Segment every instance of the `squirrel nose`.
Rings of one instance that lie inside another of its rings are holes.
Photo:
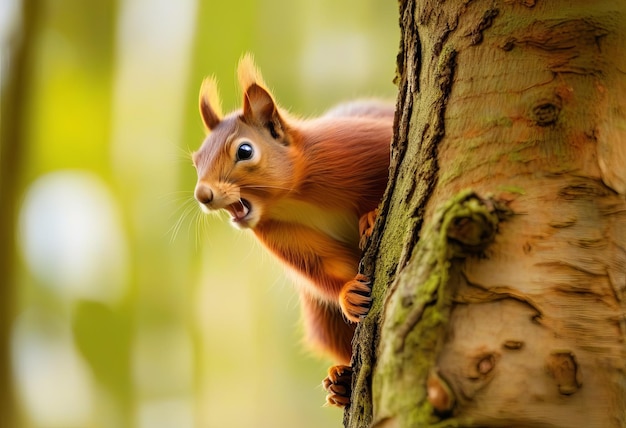
[[[210,187],[203,183],[198,183],[195,189],[194,194],[196,200],[202,204],[206,205],[210,203],[213,199],[213,193]]]

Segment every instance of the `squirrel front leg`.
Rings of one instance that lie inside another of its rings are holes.
[[[354,279],[344,284],[339,297],[339,303],[343,313],[347,320],[354,323],[358,323],[366,316],[370,309],[372,300],[371,295],[371,285],[368,277],[361,274],[357,274]]]
[[[371,284],[369,280],[365,275],[357,274],[353,280],[347,282],[342,288],[339,299],[341,309],[344,316],[350,321],[354,323],[359,322],[367,315],[371,306]],[[328,405],[334,406],[342,408],[347,406],[350,402],[352,378],[353,371],[350,365],[337,365],[329,368],[328,375],[323,381],[322,385],[327,392],[326,401]],[[364,249],[365,244],[372,233],[375,221],[379,211],[375,209],[361,216],[359,223],[360,240],[359,245],[361,249]]]
[[[376,219],[378,215],[378,208],[366,213],[360,217],[359,222],[359,234],[360,238],[359,243],[360,250],[364,250],[367,241],[371,235],[373,231]]]
[[[349,321],[354,322],[360,322],[367,314],[371,306],[371,284],[369,278],[362,274],[357,274],[354,279],[347,282],[342,289],[339,298],[340,305],[344,314]],[[361,216],[359,220],[360,248],[364,249],[367,239],[371,236],[376,218],[378,214],[378,208]]]

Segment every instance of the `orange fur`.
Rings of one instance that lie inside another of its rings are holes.
[[[362,313],[349,309],[369,299],[357,293],[369,287],[357,275],[360,256],[359,241],[359,219],[371,212],[377,208],[386,186],[388,173],[390,142],[392,134],[393,109],[390,105],[376,101],[358,101],[338,106],[319,118],[304,120],[291,117],[277,105],[265,85],[250,56],[245,56],[240,63],[238,74],[243,93],[243,109],[222,117],[216,98],[216,87],[212,80],[204,84],[200,98],[200,111],[209,134],[193,158],[199,176],[195,194],[204,210],[227,209],[237,227],[250,229],[264,246],[301,279],[300,293],[307,336],[314,346],[330,354],[340,363],[349,364],[354,324],[347,321],[358,321]]]

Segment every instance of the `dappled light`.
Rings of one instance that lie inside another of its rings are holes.
[[[122,228],[119,209],[111,192],[103,181],[93,174],[80,171],[58,171],[41,176],[28,188],[21,208],[18,241],[22,249],[24,261],[32,274],[37,278],[37,283],[50,288],[59,299],[70,301],[81,298],[113,303],[121,299],[127,280],[128,251]]]

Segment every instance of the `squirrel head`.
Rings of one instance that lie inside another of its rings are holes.
[[[264,83],[250,55],[246,54],[241,59],[238,68],[239,81],[243,94],[243,106],[241,110],[222,116],[215,78],[206,78],[201,87],[199,99],[200,114],[207,132],[207,136],[199,150],[193,154],[193,162],[198,174],[194,195],[203,210],[209,212],[224,209],[228,211],[234,224],[241,228],[254,228],[272,203],[291,191],[295,182],[293,137],[276,102]]]

